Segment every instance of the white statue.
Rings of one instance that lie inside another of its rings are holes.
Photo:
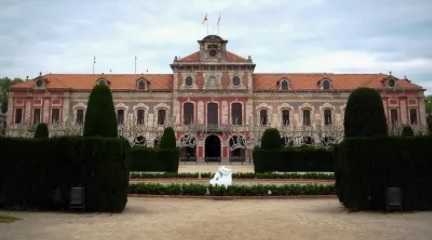
[[[215,186],[225,186],[225,188],[232,185],[232,170],[225,167],[226,166],[223,166],[219,167],[213,178],[209,181],[210,185]]]

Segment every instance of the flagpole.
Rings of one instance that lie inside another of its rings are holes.
[[[96,58],[94,55],[93,60],[92,73],[95,74],[95,68]]]
[[[134,72],[136,75],[137,71],[137,56],[135,56],[134,59]]]

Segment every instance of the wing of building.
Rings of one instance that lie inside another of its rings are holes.
[[[137,139],[150,146],[156,144],[165,126],[174,126],[177,135],[178,143],[183,147],[182,159],[186,161],[242,161],[250,159],[250,150],[257,144],[264,130],[269,127],[274,127],[280,130],[286,144],[324,144],[340,140],[343,135],[343,120],[346,103],[350,92],[359,87],[368,87],[377,89],[381,94],[390,128],[394,134],[404,125],[409,125],[419,132],[426,127],[424,97],[424,89],[405,78],[401,79],[385,74],[284,73],[254,73],[255,65],[251,57],[242,57],[227,50],[227,41],[218,36],[210,35],[198,41],[200,50],[185,57],[175,57],[171,66],[172,74],[52,74],[42,75],[32,80],[14,85],[11,89],[9,104],[7,135],[19,136],[30,135],[34,125],[40,122],[49,123],[52,135],[80,134],[85,117],[86,103],[91,89],[97,84],[106,84],[112,89],[118,120],[120,134],[133,141]]]

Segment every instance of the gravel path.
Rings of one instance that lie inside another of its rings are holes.
[[[296,239],[336,239],[340,240],[361,239],[372,239],[376,240],[387,239],[397,240],[402,239],[430,240],[432,235],[432,212],[402,213],[394,213],[390,214],[365,212],[349,213],[334,199],[236,200],[185,199],[169,198],[129,198],[128,206],[123,214],[83,214],[61,213],[31,212],[10,212],[0,211],[0,214],[10,215],[23,219],[9,224],[0,224],[0,239],[40,239],[47,240],[90,239],[97,240],[120,239],[171,240],[175,239],[188,240],[222,240],[237,239],[241,240]]]

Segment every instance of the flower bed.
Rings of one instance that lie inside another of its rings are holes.
[[[319,179],[330,180],[334,179],[334,173],[313,173],[309,172],[303,173],[291,172],[293,173],[234,173],[233,176],[234,179]],[[209,178],[214,175],[211,173],[200,173],[202,174],[194,173],[160,173],[138,172],[130,172],[130,179],[144,179],[167,178]]]

